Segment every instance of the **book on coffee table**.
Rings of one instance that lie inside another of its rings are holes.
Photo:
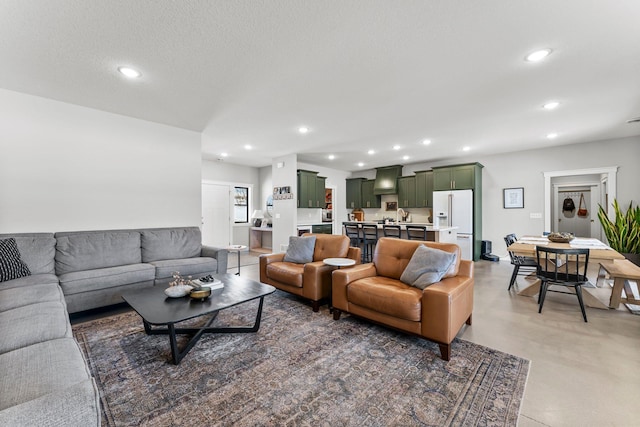
[[[196,279],[191,281],[193,283],[199,286],[208,287],[212,290],[223,288],[224,286],[223,282],[218,279],[216,279],[212,282],[206,282],[200,280],[200,279]]]

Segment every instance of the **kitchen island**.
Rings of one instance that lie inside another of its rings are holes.
[[[457,243],[457,227],[442,226],[436,227],[429,223],[410,223],[400,222],[389,225],[400,225],[401,229],[401,238],[405,239],[407,238],[406,229],[406,225],[425,226],[427,231],[427,240],[430,241],[446,243]],[[356,223],[363,224],[376,225],[379,231],[379,237],[384,237],[383,230],[383,224],[376,222],[361,221]]]

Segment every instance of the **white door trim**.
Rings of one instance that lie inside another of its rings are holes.
[[[557,171],[544,172],[544,202],[545,204],[544,209],[545,215],[544,220],[545,224],[544,229],[547,231],[551,230],[551,222],[552,218],[551,205],[552,190],[551,185],[551,179],[555,177],[567,176],[600,174],[601,175],[607,175],[606,188],[604,188],[604,193],[609,195],[608,199],[612,200],[616,198],[617,190],[617,166],[607,167],[584,169]],[[613,215],[613,209],[610,204],[607,208],[607,213],[611,218]]]

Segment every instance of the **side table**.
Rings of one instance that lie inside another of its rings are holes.
[[[352,266],[356,264],[355,260],[348,258],[327,258],[323,260],[324,264],[340,268]],[[331,313],[333,312],[332,299],[332,285],[329,294],[329,312]]]
[[[230,252],[237,252],[237,270],[236,275],[240,276],[240,252],[246,249],[248,247],[244,245],[231,245],[225,248]]]

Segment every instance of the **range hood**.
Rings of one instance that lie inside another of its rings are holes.
[[[402,173],[402,165],[396,165],[384,167],[376,168],[377,172],[373,190],[374,195],[383,195],[396,194],[398,193],[397,184],[397,179]]]

